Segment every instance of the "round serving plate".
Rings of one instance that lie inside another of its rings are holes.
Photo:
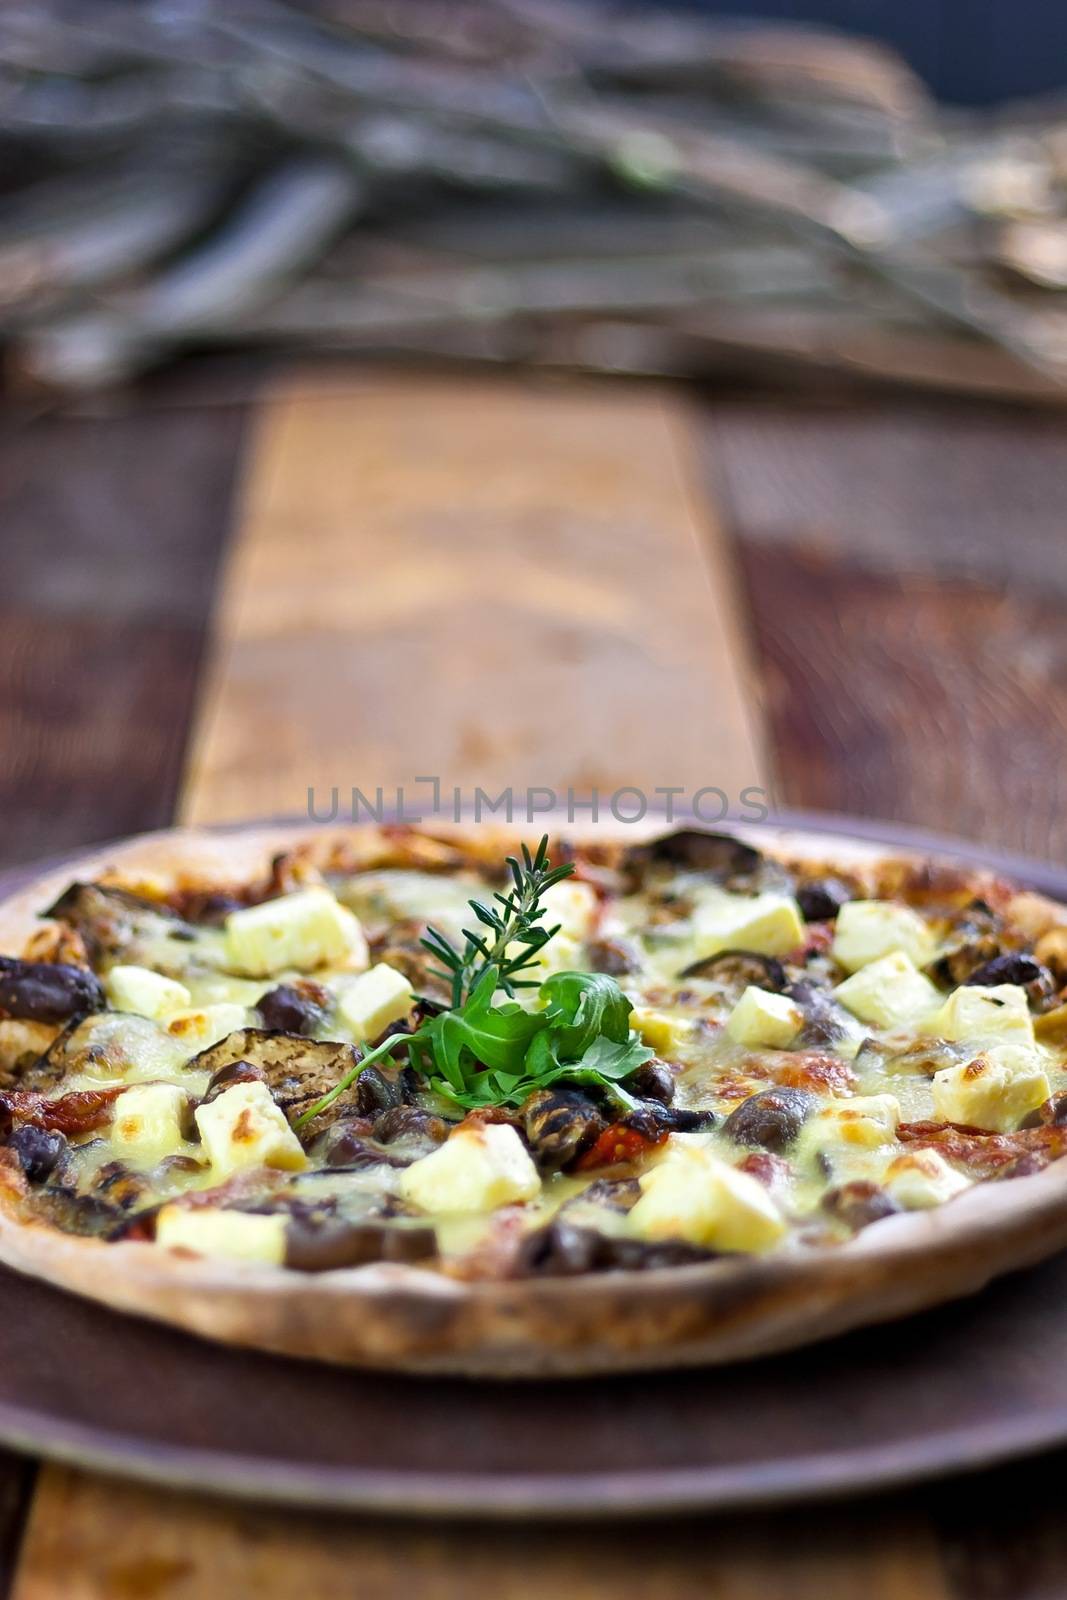
[[[14,1273],[0,1270],[0,1443],[19,1449],[151,1481],[296,1504],[412,1515],[514,1518],[628,1516],[746,1507],[862,1492],[983,1466],[1067,1441],[1067,1255],[948,1307],[782,1356],[730,1367],[593,1380],[508,1383],[366,1374],[224,1348],[141,1319],[123,1316]],[[875,840],[899,848],[963,856],[1067,901],[1067,869],[994,855],[955,840],[849,819],[778,813],[776,825]],[[61,862],[52,861],[0,877],[0,896]]]

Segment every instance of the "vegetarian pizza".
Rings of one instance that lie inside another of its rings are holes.
[[[471,1372],[589,1371],[745,1356],[932,1303],[1067,1244],[1067,931],[1067,910],[982,870],[761,830],[734,835],[687,829],[637,838],[633,829],[523,842],[486,830],[385,828],[152,835],[23,892],[0,910],[0,1259],[82,1293],[226,1340],[338,1361]]]

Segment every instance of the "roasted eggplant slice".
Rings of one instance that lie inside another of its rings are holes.
[[[589,970],[617,977],[639,970],[641,963],[640,951],[633,942],[618,937],[593,940],[586,946],[586,960]]]
[[[58,1130],[41,1128],[31,1123],[23,1123],[14,1129],[7,1143],[14,1152],[24,1174],[31,1183],[42,1183],[51,1175],[67,1148],[67,1137]]]
[[[446,1139],[454,1124],[430,1111],[414,1105],[397,1105],[381,1112],[375,1119],[373,1125],[373,1135],[381,1144],[400,1147],[400,1153],[412,1160],[418,1155],[427,1154]]]
[[[1002,984],[1018,985],[1026,990],[1031,1006],[1038,1011],[1049,1009],[1056,1001],[1056,985],[1052,973],[1030,955],[1020,951],[1010,951],[994,957],[973,971],[966,980],[967,986],[994,986]]]
[[[816,1047],[832,1044],[847,1037],[854,1025],[850,1015],[836,1002],[828,989],[807,978],[802,978],[789,985],[786,992],[804,1014],[804,1024],[798,1043],[803,1047]]]
[[[677,976],[682,979],[697,978],[714,980],[739,994],[750,984],[779,993],[784,991],[789,980],[783,964],[775,958],[748,951],[727,949],[701,959],[684,968]]]
[[[69,925],[81,935],[95,971],[103,971],[120,962],[144,963],[167,976],[180,976],[188,969],[190,958],[189,943],[197,941],[197,930],[165,907],[125,890],[92,883],[74,882],[44,914]]]
[[[45,1185],[36,1198],[34,1216],[66,1233],[89,1237],[111,1237],[128,1219],[119,1206],[99,1195],[81,1193],[65,1185]]]
[[[269,1031],[309,1037],[325,1019],[328,1003],[326,992],[318,985],[299,981],[293,984],[281,984],[262,996],[256,1004],[264,1026]]]
[[[672,1105],[676,1087],[674,1074],[667,1064],[653,1057],[629,1075],[623,1085],[629,1093],[641,1099],[655,1101],[666,1107]]]
[[[690,1264],[711,1259],[715,1252],[678,1240],[649,1242],[627,1237],[612,1237],[557,1217],[547,1225],[531,1233],[523,1240],[516,1262],[516,1275],[521,1276],[568,1276],[597,1271],[637,1271]]]
[[[329,1217],[319,1222],[312,1222],[293,1216],[287,1223],[285,1265],[300,1271],[315,1272],[355,1266],[377,1261],[413,1263],[433,1256],[436,1251],[436,1234],[433,1228],[417,1223],[408,1224],[394,1219],[388,1223],[364,1222],[355,1223]]]
[[[764,866],[765,859],[759,850],[730,835],[696,829],[678,829],[625,850],[622,862],[623,872],[632,883],[641,883],[649,874],[661,869],[683,870],[708,874],[728,887],[743,884],[746,888]]]
[[[146,1019],[126,1013],[97,1012],[72,1020],[53,1040],[46,1051],[35,1059],[21,1065],[10,1077],[11,1088],[45,1094],[54,1091],[70,1076],[87,1071],[102,1081],[121,1078],[134,1065],[143,1077],[151,1066],[156,1066],[163,1078],[184,1065],[187,1054],[181,1043]]]
[[[103,1010],[105,996],[100,982],[92,972],[74,965],[31,962],[0,956],[0,1017],[55,1023],[65,1022],[76,1015]]]
[[[294,1035],[246,1027],[236,1031],[193,1058],[188,1064],[190,1069],[205,1072],[213,1079],[224,1069],[242,1062],[260,1070],[279,1106],[291,1121],[335,1086],[341,1077],[356,1063],[354,1046],[334,1041],[321,1042]],[[346,1095],[337,1104],[336,1116],[351,1109],[350,1098]],[[308,1131],[312,1136],[322,1128],[312,1122]]]
[[[961,910],[943,942],[940,956],[927,970],[937,980],[948,987],[966,984],[975,972],[1002,954],[1002,925],[998,916],[984,901],[975,900]]]

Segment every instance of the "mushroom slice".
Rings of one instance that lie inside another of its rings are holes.
[[[92,972],[82,967],[60,963],[34,962],[0,956],[0,1016],[53,1023],[65,1022],[75,1015],[103,1010],[105,998],[101,984]]]

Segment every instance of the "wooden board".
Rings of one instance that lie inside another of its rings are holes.
[[[1067,788],[1060,753],[1067,741],[1067,673],[1063,641],[1067,578],[1063,501],[1067,474],[1067,430],[1062,419],[983,409],[810,409],[724,405],[708,409],[701,432],[705,466],[722,514],[737,531],[752,633],[764,677],[764,702],[785,804],[904,821],[1050,860],[1067,858]]]
[[[212,656],[188,760],[180,811],[184,821],[215,821],[306,812],[308,797],[409,785],[430,774],[449,787],[613,789],[629,784],[740,789],[769,781],[729,563],[694,480],[686,407],[665,392],[590,385],[533,387],[526,383],[369,377],[326,385],[296,378],[259,405],[237,532],[216,609]],[[129,1538],[130,1510],[99,1479],[44,1470],[15,1593],[20,1600],[47,1594],[53,1553],[36,1529],[92,1528],[106,1550],[109,1536]],[[333,1549],[307,1538],[287,1563],[267,1562],[258,1594],[312,1592],[337,1576]],[[381,1595],[407,1595],[412,1576],[366,1531],[383,1574]],[[212,1567],[180,1575],[180,1594],[216,1594]],[[195,1549],[205,1524],[194,1504],[180,1517],[181,1543]],[[217,1539],[216,1555],[228,1571],[238,1566],[236,1529]],[[114,1594],[83,1560],[87,1597]],[[520,1582],[525,1566],[518,1545],[506,1558],[511,1582]],[[159,1508],[138,1525],[148,1535]]]
[[[763,1600],[782,1594],[793,1600],[852,1600],[950,1600],[936,1539],[916,1510],[867,1508],[845,1529],[828,1527],[820,1520],[796,1519],[780,1545],[781,1525],[751,1518],[716,1530],[695,1522],[655,1530],[616,1528],[597,1538],[578,1530],[531,1530],[519,1538],[501,1529],[389,1528],[231,1507],[187,1495],[168,1497],[140,1488],[53,1468],[27,1529],[32,1559],[24,1561],[14,1600],[291,1600],[334,1600],[351,1594],[424,1600],[600,1600],[706,1600]]]
[[[240,452],[244,416],[240,406],[218,406],[205,426],[203,413],[182,405],[166,412],[139,411],[107,417],[43,418],[32,428],[10,421],[0,431],[0,746],[5,756],[0,768],[0,865],[12,865],[86,843],[165,825],[173,819],[187,728],[196,694],[218,552],[228,526],[230,490]]]
[[[821,803],[956,831],[1010,849],[1063,857],[1065,826],[1056,735],[1064,709],[1062,510],[1067,434],[1063,421],[983,407],[728,403],[710,395],[697,410],[717,510],[743,557],[785,795],[795,804]],[[18,1583],[21,1600],[163,1600],[284,1595],[463,1596],[677,1597],[898,1597],[902,1600],[1045,1600],[1064,1591],[1067,1557],[1060,1454],[874,1502],[568,1535],[399,1528],[383,1539],[372,1525],[252,1511],[46,1470]],[[4,623],[0,636],[5,766],[3,855],[9,861],[169,819],[175,761],[185,739],[189,683],[243,409],[260,384],[257,370],[190,366],[103,416],[0,414],[0,504],[5,528]],[[0,1456],[0,1595],[17,1556],[27,1478],[22,1461]],[[143,686],[135,715],[118,719],[121,774],[94,759],[92,792],[84,791],[84,759],[135,675]],[[916,675],[911,596],[917,584],[942,644],[936,673]],[[166,670],[155,671],[144,641],[178,612],[190,629]],[[915,741],[889,731],[887,705],[901,729],[928,717],[932,694],[937,733]],[[89,646],[55,654],[71,628],[105,616]],[[1026,697],[1027,762],[1012,765],[1020,684]],[[863,599],[862,622],[842,628],[838,613],[850,597]],[[143,732],[148,722],[166,732],[166,761]],[[1001,803],[1006,768],[1013,784],[1011,805]],[[619,1430],[636,1427],[628,1404]]]
[[[181,817],[194,822],[305,814],[311,790],[323,815],[332,792],[428,794],[414,780],[435,775],[446,791],[541,787],[610,793],[624,785],[712,785],[734,794],[767,781],[766,760],[743,648],[737,598],[718,530],[698,499],[686,406],[664,391],[388,376],[328,386],[294,380],[259,409],[236,539],[218,602],[215,649],[187,771]]]
[[[772,1359],[725,1368],[663,1373],[578,1386],[566,1381],[509,1384],[365,1374],[233,1350],[108,1310],[12,1273],[0,1273],[6,1317],[0,1320],[0,1439],[140,1478],[278,1501],[295,1527],[308,1506],[427,1518],[476,1516],[482,1525],[509,1519],[647,1518],[698,1508],[709,1513],[863,1493],[1012,1457],[1067,1439],[1067,1257],[996,1283],[975,1299]],[[1021,881],[1059,897],[1067,897],[1067,870],[1012,864]],[[933,840],[883,829],[870,835],[923,851],[935,848]],[[78,1365],[57,1371],[55,1349],[80,1351]],[[105,1492],[95,1480],[84,1480],[87,1496]],[[6,876],[0,894],[18,886]]]

